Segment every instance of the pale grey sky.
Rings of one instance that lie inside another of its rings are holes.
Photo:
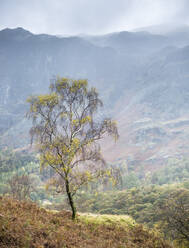
[[[189,24],[189,0],[0,0],[0,29],[18,27],[22,27],[35,33],[64,34],[68,35],[83,34],[99,34],[117,31],[134,29],[144,26],[148,26],[165,23],[170,23]]]

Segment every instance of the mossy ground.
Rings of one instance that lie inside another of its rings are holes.
[[[127,216],[112,216],[104,215],[100,216],[88,215],[84,215],[78,216],[77,220],[73,222],[71,219],[71,214],[66,211],[54,212],[39,208],[36,204],[29,202],[20,202],[10,198],[0,197],[0,247],[17,248],[75,248],[73,247],[82,248],[115,248],[167,248],[171,247],[168,243],[164,241],[155,233],[146,229],[141,225],[135,224],[131,218]]]
[[[111,224],[119,226],[127,229],[130,227],[134,227],[136,224],[134,220],[129,216],[125,215],[110,215],[102,214],[104,215],[97,214],[85,213],[81,213],[80,212],[79,217],[80,220],[85,222],[86,224],[91,223],[95,225],[109,225]]]

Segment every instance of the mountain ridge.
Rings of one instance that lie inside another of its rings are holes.
[[[50,81],[58,75],[73,78],[87,78],[90,85],[97,87],[105,104],[104,110],[100,111],[100,116],[110,115],[119,121],[120,139],[115,148],[107,143],[104,147],[105,157],[111,161],[126,161],[130,163],[145,164],[152,167],[155,162],[160,166],[172,157],[186,156],[189,145],[186,137],[189,137],[189,130],[187,125],[183,127],[181,119],[189,120],[189,100],[188,96],[189,88],[189,76],[188,72],[189,64],[189,42],[184,46],[180,46],[180,42],[171,37],[151,34],[146,32],[132,33],[125,31],[102,36],[78,37],[60,37],[43,34],[36,35],[19,27],[18,29],[5,29],[0,32],[0,123],[1,146],[10,145],[14,148],[27,144],[27,128],[30,124],[25,124],[24,117],[27,107],[25,101],[29,95],[47,92]],[[175,128],[167,127],[165,122],[174,122],[178,123]],[[141,121],[148,118],[146,123]],[[162,154],[163,149],[168,151]],[[185,149],[179,149],[182,145]],[[23,140],[18,139],[23,136]]]

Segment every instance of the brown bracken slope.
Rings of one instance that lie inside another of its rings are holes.
[[[70,213],[65,211],[54,213],[38,207],[36,204],[29,202],[20,202],[10,198],[0,197],[0,247],[16,248],[68,248],[72,247],[89,248],[95,247],[96,248],[124,248],[122,247],[131,248],[171,248],[171,245],[159,238],[154,232],[147,230],[141,225],[128,226],[124,228],[123,226],[114,223],[106,224],[97,224],[85,221],[85,222],[78,218],[75,222],[72,221]]]

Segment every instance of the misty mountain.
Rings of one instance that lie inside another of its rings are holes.
[[[171,43],[174,45],[182,47],[183,46],[187,46],[189,42],[189,26],[187,25],[183,25],[175,23],[168,23],[166,24],[151,26],[140,28],[133,30],[133,31],[137,33],[140,32],[147,32],[154,35],[160,35],[166,37],[169,41],[170,45]]]
[[[168,35],[172,33],[177,33],[188,32],[189,30],[189,26],[187,25],[177,23],[173,23],[174,22],[170,23],[164,23],[159,25],[155,25],[143,27],[138,28],[133,30],[133,32],[140,32],[144,31],[148,32],[152,34],[161,35]]]
[[[6,129],[11,125],[10,114],[15,115],[21,114],[21,119],[25,109],[25,102],[27,97],[32,94],[38,94],[47,90],[51,79],[52,79],[59,75],[69,76],[75,78],[88,78],[96,80],[99,78],[108,78],[108,69],[114,70],[114,66],[111,62],[111,58],[117,57],[114,50],[110,48],[99,48],[82,39],[77,37],[63,38],[59,38],[47,35],[34,35],[27,31],[20,28],[12,30],[8,29],[0,31],[0,91],[1,120],[0,123],[3,123],[7,119],[5,126]]]
[[[141,55],[146,56],[146,54],[149,54],[154,52],[155,51],[159,50],[164,47],[170,45],[170,42],[168,38],[162,35],[150,34],[151,33],[145,31],[137,32],[131,32],[123,31],[121,32],[115,33],[99,36],[93,37],[95,36],[89,36],[85,38],[89,40],[89,41],[96,45],[104,47],[109,46],[107,47],[112,47],[117,51],[122,54],[131,54],[132,56],[137,55],[137,56]]]
[[[150,166],[155,163],[162,164],[171,157],[187,156],[189,132],[189,75],[188,71],[189,65],[189,41],[187,44],[187,34],[185,39],[180,39],[176,32],[160,34],[154,34],[147,31],[115,33],[99,36],[61,37],[43,34],[35,35],[28,31],[21,28],[15,29],[3,29],[0,33],[0,125],[1,145],[7,145],[15,147],[21,147],[28,143],[27,131],[30,124],[25,120],[24,116],[27,109],[26,100],[29,95],[43,93],[47,91],[50,81],[55,79],[57,75],[74,78],[88,78],[90,85],[97,87],[105,104],[104,109],[100,114],[112,115],[119,122],[120,140],[115,147],[107,144],[104,149],[109,160],[127,161],[129,163],[145,163]]]

